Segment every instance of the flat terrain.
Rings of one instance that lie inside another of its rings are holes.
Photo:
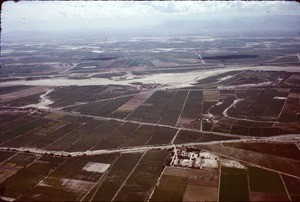
[[[15,50],[25,48],[18,43],[8,44],[2,48],[16,51],[4,51],[1,71],[0,86],[0,194],[1,200],[76,201],[298,201],[300,196],[299,186],[300,182],[300,71],[297,46],[300,42],[298,38],[291,39],[253,38],[242,39],[220,38],[210,45],[197,37],[185,38],[182,43],[170,46],[173,39],[131,42],[123,41],[101,44],[104,52],[95,51],[99,44],[90,42],[95,49],[81,48],[73,52],[70,48],[79,46],[76,41],[55,42],[47,48],[38,43],[31,47],[32,51],[40,51],[36,57]],[[201,62],[198,56],[200,51],[202,55]],[[124,48],[131,46],[131,52]],[[49,57],[42,56],[46,51]],[[83,46],[87,41],[81,41]],[[153,46],[150,50],[149,43]]]

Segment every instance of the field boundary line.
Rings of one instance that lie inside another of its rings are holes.
[[[16,198],[15,200],[17,200],[25,194],[25,193],[30,191],[35,187],[42,181],[48,177],[56,170],[67,161],[66,157],[60,164],[52,169],[50,169],[47,175],[43,176],[43,178],[34,185],[27,190]]]
[[[131,133],[129,135],[126,139],[127,140],[125,140],[119,145],[117,149],[121,149],[123,144],[128,140],[128,138],[132,136],[141,126],[140,123],[137,128]]]
[[[171,142],[172,145],[174,145],[174,142],[176,138],[181,130],[182,129],[178,129],[176,133],[172,139]]]
[[[54,143],[55,143],[66,136],[70,134],[68,133],[74,132],[72,131],[76,130],[82,126],[83,125],[81,125],[77,127],[72,130],[64,135],[57,139],[53,142],[49,144],[42,148],[43,149],[44,149],[53,144]]]
[[[161,120],[162,120],[163,116],[168,109],[171,104],[174,103],[174,99],[176,96],[178,92],[179,91],[174,91],[176,92],[169,101],[167,105],[163,111],[161,115],[161,116],[157,122],[158,125]]]
[[[114,201],[117,196],[123,187],[126,183],[127,181],[135,170],[136,168],[139,164],[147,152],[145,151],[138,162],[137,162],[135,166],[129,174],[123,183],[119,188],[117,192],[116,192],[114,196],[111,200],[112,201]]]
[[[186,105],[186,103],[190,93],[190,91],[189,89],[185,99],[184,103],[182,107],[181,112],[178,118],[175,126],[177,126],[181,117],[183,112]]]
[[[104,181],[109,172],[115,163],[120,157],[121,155],[114,159],[114,160],[111,164],[111,165],[107,171],[106,169],[106,172],[100,177],[92,188],[79,200],[81,201],[93,201],[94,198],[98,191],[100,187]],[[98,186],[93,194],[90,199],[91,200],[87,200],[86,198],[90,193],[96,186]]]
[[[216,154],[216,155],[225,157],[231,159],[241,162],[242,162],[251,166],[252,166],[266,170],[274,172],[281,174],[282,174],[295,178],[300,179],[300,176],[296,176],[292,174],[284,173],[286,172],[278,171],[270,168],[266,168],[268,167],[258,165],[251,162],[250,162],[236,158],[233,157],[228,155],[228,156],[224,154],[221,154],[211,150],[212,151],[210,151],[206,149],[202,149],[202,150],[210,152]]]
[[[247,177],[247,183],[249,198],[249,202],[250,200],[250,196],[251,192],[250,185],[250,179],[249,172],[249,168],[247,168],[247,173],[246,171]]]
[[[22,168],[16,172],[13,176],[16,174],[18,174],[19,171],[27,168],[33,164],[37,162],[37,160],[41,158],[41,156],[40,156],[35,159],[30,163]],[[17,196],[14,200],[14,201],[20,197],[25,193],[28,191],[26,190],[26,191]],[[28,190],[30,190],[32,188],[31,186]],[[6,178],[5,182],[7,180]],[[37,184],[33,185],[34,186]]]
[[[292,201],[289,193],[285,183],[282,177],[282,174],[279,174],[280,177],[283,185],[284,185],[285,190],[288,197],[290,201]]]
[[[279,118],[280,118],[283,111],[286,105],[288,98],[288,96],[285,100],[285,101],[279,114],[277,118],[277,122],[276,120],[273,124],[273,128],[276,123],[281,123],[279,122]]]
[[[161,178],[164,173],[167,166],[164,166],[164,168],[160,174],[160,175],[157,180],[154,187],[153,188],[151,192],[147,201],[148,202],[149,202],[152,197],[152,196],[154,193],[156,189],[157,186],[158,188],[159,183]]]
[[[221,179],[222,165],[221,167],[222,163],[222,159],[220,159],[219,172],[218,187],[218,192],[217,201],[219,202],[220,200],[220,193],[221,183]]]
[[[34,128],[31,130],[24,133],[21,133],[21,134],[17,136],[7,140],[8,141],[1,142],[0,145],[3,145],[4,147],[4,144],[8,143],[18,138],[31,132],[43,126],[43,125],[41,126],[37,126],[39,127]],[[25,125],[30,124],[38,120],[32,120],[27,123],[25,123]],[[14,131],[14,129],[10,129],[10,130],[4,132],[4,134],[7,133],[11,132],[9,131]],[[37,118],[34,116],[33,116],[33,117]],[[21,116],[20,119],[22,118]],[[9,121],[8,123],[10,123]]]
[[[223,114],[223,116],[229,119],[231,119],[241,121],[251,122],[258,123],[273,123],[273,124],[277,121],[266,121],[254,120],[245,118],[245,119],[233,117],[228,115],[227,112],[230,108],[235,107],[235,105],[241,101],[245,100],[243,99],[237,99],[235,100],[234,100],[232,104],[227,108],[224,110],[222,114]]]
[[[111,134],[112,134],[122,126],[126,123],[124,122],[123,122],[118,126],[116,127],[112,130],[106,134],[104,134],[109,136],[105,137],[99,141],[90,148],[87,150],[92,151],[94,150],[91,150],[101,143],[103,142],[101,141],[107,140],[105,139],[110,138]]]
[[[20,153],[22,152],[19,151],[13,154],[13,155],[1,162],[0,161],[0,166],[4,164],[6,162],[10,160],[15,156]],[[13,153],[12,151],[8,151],[6,152]]]

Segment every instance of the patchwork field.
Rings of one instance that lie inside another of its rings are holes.
[[[1,100],[0,125],[0,195],[2,200],[43,201],[48,200],[99,201],[297,201],[300,197],[298,187],[300,182],[299,141],[299,106],[300,92],[298,88],[293,86],[298,80],[298,73],[270,72],[260,72],[263,78],[255,79],[259,72],[251,71],[234,71],[223,75],[208,77],[211,79],[198,80],[193,86],[174,89],[150,89],[145,89],[128,86],[109,85],[105,86],[73,86],[51,87],[51,91],[19,96]],[[0,95],[8,98],[10,93],[44,89],[35,87],[17,86],[4,88]],[[135,60],[112,63],[125,66],[141,65],[144,61]],[[263,82],[261,86],[251,86],[256,82]],[[104,76],[112,78],[119,75],[113,74]]]

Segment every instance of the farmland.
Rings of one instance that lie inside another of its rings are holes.
[[[177,38],[152,38],[112,40],[107,43],[92,41],[57,41],[47,48],[36,42],[26,48],[39,52],[36,57],[19,57],[25,53],[5,52],[7,48],[24,50],[23,45],[15,44],[4,46],[3,60],[5,65],[1,68],[0,91],[0,200],[44,201],[208,201],[299,201],[300,167],[299,157],[300,109],[300,81],[298,53],[299,38],[278,39],[249,37],[232,39],[224,37],[213,39],[193,36]],[[65,48],[77,46],[82,48],[71,50]],[[44,58],[42,54],[46,54],[50,57]]]

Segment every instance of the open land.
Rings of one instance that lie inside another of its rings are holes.
[[[199,36],[176,38],[144,38],[132,40],[114,40],[110,42],[94,41],[55,41],[47,47],[34,40],[27,44],[6,42],[2,47],[2,64],[0,82],[0,193],[1,200],[76,201],[298,201],[300,197],[300,71],[299,51],[300,38],[245,37],[211,39],[211,43]],[[150,42],[154,48],[147,48]],[[34,58],[29,50],[36,53]],[[180,39],[181,43],[171,43]],[[132,47],[131,52],[126,49]]]

